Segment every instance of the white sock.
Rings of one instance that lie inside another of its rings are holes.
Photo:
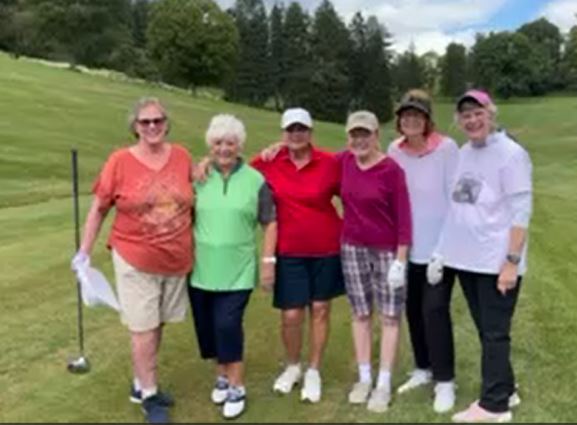
[[[299,371],[300,374],[301,368],[301,364],[299,363],[295,363],[293,364],[288,364],[286,368],[288,370],[295,370],[295,369]]]
[[[381,369],[378,376],[377,387],[379,388],[383,387],[388,389],[390,392],[391,384],[391,374],[389,370],[385,369]]]
[[[416,368],[413,373],[416,374],[426,376],[430,376],[431,374],[431,370],[429,369],[424,369]]]
[[[229,381],[227,376],[223,375],[219,375],[218,377],[217,375],[216,382],[219,384],[224,384],[228,386],[229,386]]]
[[[135,377],[133,380],[133,386],[136,391],[141,391],[142,389],[142,387],[138,378]]]
[[[309,367],[306,372],[306,374],[311,375],[320,376],[319,370],[314,368]]]
[[[372,381],[372,375],[371,364],[369,363],[358,364],[359,381],[362,383],[371,383]]]
[[[143,388],[142,391],[142,399],[145,399],[153,396],[157,394],[157,390],[158,391],[156,386],[148,388]]]

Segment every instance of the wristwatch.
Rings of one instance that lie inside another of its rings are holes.
[[[518,265],[519,264],[521,260],[521,256],[517,254],[513,253],[509,253],[508,255],[507,253],[506,259],[508,262],[514,265]]]
[[[262,262],[265,264],[276,264],[277,260],[275,256],[264,256],[266,257],[262,257]]]

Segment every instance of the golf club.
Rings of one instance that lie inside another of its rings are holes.
[[[77,318],[79,345],[79,356],[70,358],[68,359],[67,368],[70,373],[81,374],[89,372],[90,368],[90,364],[84,353],[84,339],[83,320],[82,297],[82,289],[79,281],[77,279]],[[75,242],[76,252],[78,252],[80,245],[80,234],[78,188],[78,167],[77,150],[71,149],[72,171],[73,197],[75,232]]]

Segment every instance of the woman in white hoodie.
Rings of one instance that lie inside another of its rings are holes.
[[[421,90],[411,90],[404,95],[396,111],[397,118],[396,127],[401,136],[389,146],[388,154],[398,162],[405,171],[412,209],[413,238],[408,269],[408,284],[407,317],[416,368],[411,372],[409,380],[399,387],[398,392],[402,393],[434,381],[435,388],[434,410],[439,413],[447,412],[455,406],[455,377],[453,336],[450,303],[455,274],[448,272],[438,284],[432,285],[427,282],[427,267],[437,243],[449,205],[450,187],[458,159],[458,146],[452,139],[435,131],[429,94]]]

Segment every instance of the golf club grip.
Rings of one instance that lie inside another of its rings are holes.
[[[78,251],[80,247],[80,226],[79,209],[78,176],[78,157],[76,149],[72,149],[71,152],[72,165],[73,195],[74,211],[75,233],[75,243],[76,251]]]
[[[71,149],[72,172],[73,194],[74,213],[75,233],[75,240],[76,252],[78,252],[80,245],[80,228],[79,205],[78,180],[78,154],[76,149]],[[83,323],[82,296],[82,289],[79,281],[77,281],[77,303],[78,325],[79,346],[80,354],[84,356],[84,346]]]

